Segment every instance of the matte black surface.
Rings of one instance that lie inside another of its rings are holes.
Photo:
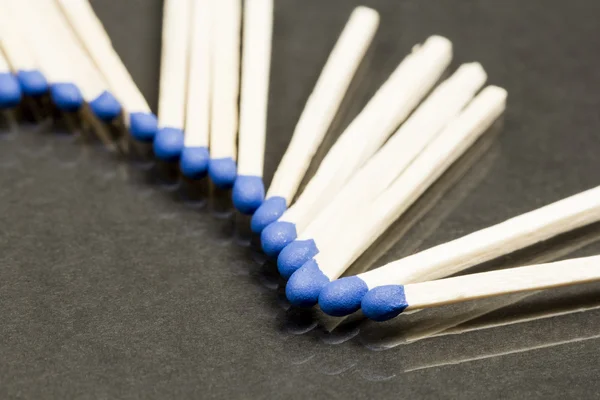
[[[360,323],[355,316],[327,335],[308,312],[288,309],[272,270],[230,234],[232,222],[185,203],[175,193],[147,179],[147,172],[116,159],[98,146],[86,146],[47,127],[24,126],[17,132],[0,134],[0,397],[36,399],[359,398],[596,398],[598,390],[599,285],[592,285],[532,295],[516,303],[517,297],[484,301],[408,315],[385,324]],[[352,8],[359,4],[371,5],[383,15],[369,69],[332,135],[338,134],[411,47],[431,34],[445,35],[455,43],[455,63],[477,60],[487,69],[491,82],[509,89],[509,106],[504,121],[491,132],[449,173],[357,265],[357,269],[379,264],[470,232],[599,184],[600,78],[600,1],[440,0],[277,0],[266,173],[270,179],[288,142],[294,126],[324,62]],[[160,44],[161,0],[92,0],[114,41],[114,45],[152,105],[156,105]],[[599,251],[600,227],[592,226],[484,266],[488,268],[595,254]],[[338,321],[325,320],[325,327],[332,328]],[[427,337],[445,331],[447,335]]]

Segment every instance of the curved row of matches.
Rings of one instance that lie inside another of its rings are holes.
[[[263,251],[276,260],[281,275],[288,280],[285,293],[292,304],[302,307],[320,306],[325,313],[340,317],[362,309],[366,316],[377,321],[389,320],[408,308],[421,308],[495,295],[600,280],[600,259],[593,257],[449,278],[453,274],[486,261],[600,220],[600,186],[471,234],[355,276],[340,278],[356,259],[442,175],[505,112],[507,93],[502,87],[484,86],[488,76],[480,63],[465,63],[437,85],[452,61],[452,43],[446,38],[434,35],[413,48],[338,139],[301,193],[298,188],[331,124],[379,25],[378,12],[363,6],[355,9],[336,43],[309,98],[266,196],[262,178],[266,129],[273,18],[273,0],[246,0],[243,10],[241,0],[165,0],[164,11],[159,107],[156,118],[116,53],[105,30],[87,0],[0,0],[0,108],[10,109],[29,99],[34,105],[49,97],[54,108],[66,114],[80,113],[96,122],[96,132],[107,145],[138,156],[157,158],[192,182],[209,178],[218,188],[231,189],[234,206],[242,213],[252,215],[251,230],[260,237]],[[128,130],[117,138],[106,135],[102,126],[121,118]]]

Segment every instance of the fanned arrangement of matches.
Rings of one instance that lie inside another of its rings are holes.
[[[465,269],[600,220],[600,186],[358,275],[342,277],[357,258],[427,191],[430,186],[488,130],[506,109],[507,91],[494,85],[484,87],[488,76],[481,64],[469,61],[448,72],[453,56],[452,42],[441,36],[426,37],[402,61],[335,142],[302,191],[301,184],[338,111],[379,26],[378,12],[362,6],[352,12],[331,53],[296,125],[294,134],[266,193],[263,180],[274,11],[273,0],[165,0],[164,5],[158,115],[154,115],[115,50],[88,0],[0,0],[0,107],[9,114],[53,118],[97,136],[108,147],[134,159],[157,163],[169,175],[195,186],[208,183],[229,196],[237,212],[250,216],[250,230],[256,235],[265,254],[276,261],[281,276],[287,280],[286,295],[291,304],[301,307],[319,306],[328,315],[345,316],[361,309],[366,317],[380,322],[394,317],[407,309],[418,309],[480,298],[600,280],[600,256],[452,277]]]

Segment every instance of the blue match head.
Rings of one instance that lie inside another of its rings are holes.
[[[22,92],[26,95],[34,97],[44,95],[48,90],[48,83],[44,75],[38,70],[22,70],[17,73],[17,78],[19,82]]]
[[[265,200],[252,216],[251,223],[251,230],[255,233],[261,233],[265,227],[274,222],[284,213],[287,208],[286,200],[282,197],[278,196],[274,196]]]
[[[309,261],[293,273],[286,285],[286,296],[292,305],[299,307],[311,307],[317,304],[321,291],[330,281],[328,277],[320,270],[317,263],[314,259]]]
[[[236,162],[230,157],[225,158],[220,158],[210,159],[208,163],[208,173],[212,181],[218,188],[225,189],[232,188],[235,182],[237,174],[237,169]]]
[[[13,108],[19,104],[22,96],[21,88],[17,79],[13,74],[7,72],[5,73],[0,73],[0,108],[4,109],[7,108]]]
[[[79,110],[84,101],[82,94],[78,87],[72,83],[57,83],[50,86],[50,95],[53,102],[58,109],[62,111],[71,112]]]
[[[404,311],[408,306],[403,285],[388,285],[377,287],[369,291],[364,297],[361,304],[362,310],[365,316],[370,319],[381,322],[394,318]]]
[[[261,243],[263,251],[270,257],[274,258],[278,256],[281,251],[289,244],[296,239],[297,235],[295,224],[289,222],[277,221],[267,226],[261,233]]]
[[[89,103],[91,109],[95,116],[101,120],[107,122],[112,120],[120,115],[122,109],[121,105],[117,99],[108,91],[105,91]]]
[[[339,317],[348,315],[360,309],[362,299],[369,290],[365,282],[357,276],[353,276],[333,281],[324,287],[319,296],[318,301],[322,311],[329,315]]]
[[[141,142],[152,142],[157,134],[158,128],[158,121],[156,116],[151,113],[147,113],[137,112],[135,113],[131,113],[129,117],[130,119],[130,132],[133,138]]]
[[[200,179],[206,176],[209,160],[209,153],[207,147],[184,147],[184,148],[181,154],[180,163],[180,168],[183,175],[188,178],[193,179]]]
[[[166,127],[158,130],[154,139],[153,146],[154,152],[157,158],[164,161],[171,162],[179,160],[179,159],[184,147],[184,135],[183,130],[175,128]]]
[[[288,279],[299,269],[306,263],[312,259],[319,251],[314,240],[310,239],[311,240],[295,240],[285,247],[279,254],[277,260],[277,266],[280,273],[283,278]]]
[[[232,194],[232,198],[234,206],[241,214],[251,215],[258,209],[264,200],[265,194],[265,189],[262,177],[256,176],[238,176],[235,181]]]

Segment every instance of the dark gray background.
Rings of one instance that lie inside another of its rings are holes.
[[[56,399],[329,398],[565,398],[597,398],[599,317],[598,284],[533,295],[515,304],[511,298],[416,313],[382,325],[346,320],[332,334],[319,327],[311,313],[288,309],[271,267],[261,265],[260,257],[231,236],[231,222],[179,200],[176,194],[146,180],[145,173],[106,153],[98,146],[86,146],[45,126],[26,126],[0,136],[0,398]],[[414,44],[433,34],[447,35],[455,44],[455,63],[477,60],[487,69],[491,82],[509,89],[509,106],[504,120],[491,132],[358,262],[358,268],[376,265],[470,232],[598,184],[600,110],[599,26],[600,3],[595,0],[462,0],[277,0],[265,176],[270,179],[286,146],[299,115],[331,47],[354,6],[365,3],[380,11],[382,19],[368,67],[332,134],[338,133]],[[95,0],[91,1],[113,39],[115,47],[153,107],[157,104],[161,15],[161,0]],[[490,264],[486,268],[593,254],[599,251],[600,227],[592,226]],[[455,326],[472,331],[459,334],[425,337]]]

